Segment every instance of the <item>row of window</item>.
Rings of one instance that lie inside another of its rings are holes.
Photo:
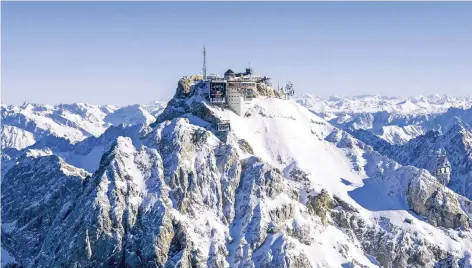
[[[247,85],[241,84],[237,83],[239,84],[228,84],[228,88],[242,88],[246,89],[247,88],[256,88],[256,86],[254,85]]]

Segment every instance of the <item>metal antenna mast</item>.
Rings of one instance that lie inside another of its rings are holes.
[[[203,50],[203,80],[207,80],[206,69],[206,50],[204,45]]]
[[[293,96],[295,92],[293,88],[293,84],[289,81],[286,85],[284,89],[283,88],[284,98],[288,100],[290,96]]]

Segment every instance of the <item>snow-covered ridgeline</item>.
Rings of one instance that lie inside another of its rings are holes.
[[[109,127],[113,125],[126,124],[149,124],[153,122],[158,114],[165,108],[166,102],[162,101],[144,105],[117,106],[109,105],[93,105],[80,103],[55,105],[29,104],[30,103],[19,106],[5,105],[1,105],[2,133],[2,148],[11,148],[22,149],[49,135],[67,139],[74,143],[91,136],[99,136]]]
[[[340,96],[332,96],[325,99],[308,94],[304,94],[293,98],[300,104],[318,113],[373,113],[382,111],[399,114],[431,114],[444,112],[451,108],[468,108],[472,107],[472,95],[466,96],[460,96],[438,95],[404,97],[400,96],[393,97],[376,95],[363,95],[346,97]]]

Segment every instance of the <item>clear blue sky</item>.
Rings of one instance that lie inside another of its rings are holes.
[[[463,95],[472,94],[472,2],[296,2],[27,2],[2,2],[2,103],[19,104],[23,102],[52,103],[86,102],[100,104],[121,104],[144,103],[172,97],[180,76],[201,72],[202,58],[202,46],[206,44],[208,71],[222,74],[228,67],[238,72],[250,63],[255,72],[272,77],[274,83],[291,80],[299,93],[310,93],[324,97],[331,95],[354,95],[365,94],[398,95],[442,94]]]

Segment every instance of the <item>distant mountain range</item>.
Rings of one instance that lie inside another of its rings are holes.
[[[392,144],[402,144],[417,136],[424,134],[430,130],[434,130],[443,133],[456,124],[461,123],[472,125],[472,96],[456,97],[434,95],[423,97],[404,97],[358,96],[349,98],[337,97],[331,97],[325,100],[309,95],[305,95],[295,98],[296,101],[309,109],[319,116],[336,126],[348,131],[359,130],[367,130],[382,139]]]
[[[165,107],[167,101],[158,101],[153,103],[144,105],[117,106],[111,105],[93,105],[80,103],[72,104],[50,105],[34,104],[26,103],[20,106],[6,105],[1,105],[1,114],[2,124],[1,135],[2,139],[1,144],[2,148],[11,148],[22,149],[31,145],[50,134],[67,139],[71,142],[75,143],[91,136],[99,136],[110,126],[123,124],[127,125],[134,124],[149,124],[155,121],[156,117]]]
[[[392,97],[376,95],[362,95],[349,97],[333,96],[326,99],[320,98],[309,94],[306,94],[295,97],[296,101],[306,107],[318,113],[372,113],[384,111],[390,113],[407,115],[430,114],[434,114],[444,112],[450,108],[472,108],[472,95],[466,96],[431,95],[427,96],[399,97]]]

